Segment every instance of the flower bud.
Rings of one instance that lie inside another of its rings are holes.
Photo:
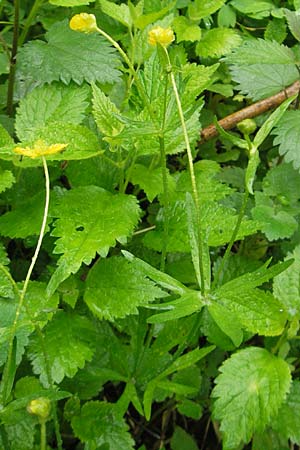
[[[252,133],[256,130],[257,126],[254,120],[252,119],[244,119],[244,120],[240,122],[237,125],[238,130],[245,135],[248,135]]]
[[[77,14],[72,17],[69,23],[70,28],[75,31],[78,31],[86,33],[97,31],[97,24],[96,20],[95,15],[86,13],[79,13],[81,14]]]
[[[172,29],[170,28],[165,28],[165,29],[159,26],[156,27],[149,31],[148,36],[148,40],[149,44],[154,46],[158,44],[163,45],[161,46],[166,47],[174,41],[175,37]]]
[[[49,416],[51,408],[51,402],[48,398],[44,397],[40,397],[31,401],[27,406],[27,411],[31,414],[36,415],[41,420],[46,420]]]

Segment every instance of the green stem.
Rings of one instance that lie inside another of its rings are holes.
[[[46,422],[45,420],[41,420],[40,423],[40,449],[42,450],[46,450]]]
[[[24,27],[20,36],[19,41],[19,46],[21,47],[23,44],[27,36],[29,30],[35,17],[36,17],[38,9],[39,9],[44,1],[45,0],[35,0],[35,1],[25,22]]]
[[[168,238],[169,230],[169,194],[167,172],[167,162],[165,148],[165,143],[164,134],[166,114],[167,102],[168,78],[166,75],[165,80],[164,98],[162,119],[161,128],[161,135],[159,136],[160,154],[160,161],[162,173],[163,186],[164,210],[164,235],[162,247],[161,259],[160,270],[164,273],[165,267],[165,263],[166,259]]]
[[[10,68],[8,81],[7,100],[7,113],[10,117],[13,113],[13,101],[14,87],[16,67],[16,60],[18,48],[19,24],[20,0],[14,0],[14,21],[13,36],[13,40],[10,61]]]
[[[245,212],[249,196],[249,193],[247,188],[245,188],[245,190],[242,207],[240,209],[236,225],[233,231],[231,238],[221,262],[214,279],[213,286],[214,287],[216,287],[220,281],[220,275],[221,277],[226,262],[230,255],[231,250],[233,245],[235,241]]]
[[[127,55],[117,42],[109,35],[104,31],[98,27],[97,26],[97,31],[111,43],[121,55],[125,62],[127,64],[131,74],[135,81],[138,91],[146,106],[148,110],[152,120],[154,124],[157,122],[156,118],[152,110],[152,108],[149,100],[141,82],[135,69],[134,66],[130,60]]]
[[[4,369],[2,386],[3,386],[1,394],[1,403],[5,406],[7,399],[8,394],[7,391],[8,385],[10,381],[9,376],[11,368],[13,362],[12,358],[13,354],[13,349],[15,334],[16,336],[17,325],[27,290],[31,275],[39,254],[41,247],[43,238],[45,231],[49,206],[50,192],[50,185],[49,174],[47,165],[46,160],[44,156],[42,156],[42,160],[44,169],[45,177],[45,186],[46,192],[44,212],[42,223],[38,240],[36,248],[29,268],[24,282],[23,288],[20,294],[17,308],[14,321],[11,329],[11,333],[9,341],[8,350],[8,355],[6,364]]]
[[[203,247],[203,243],[201,226],[200,213],[200,205],[195,175],[193,163],[193,158],[191,149],[186,125],[180,98],[177,87],[171,63],[167,49],[163,46],[168,63],[169,67],[168,68],[170,75],[171,82],[175,97],[182,128],[187,152],[189,167],[191,181],[192,187],[192,191],[196,209],[198,229],[199,253],[199,264],[201,283],[201,292],[203,296],[205,293],[205,280],[202,249]]]

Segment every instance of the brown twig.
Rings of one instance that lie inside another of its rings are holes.
[[[222,119],[218,121],[219,125],[226,130],[229,130],[235,127],[237,123],[247,118],[252,118],[262,114],[270,109],[274,108],[278,106],[287,98],[299,92],[300,88],[300,81],[296,81],[290,86],[276,94],[272,96],[252,104],[234,113],[229,115]],[[218,132],[215,125],[211,124],[203,129],[201,132],[201,139],[200,144],[205,142],[210,139],[217,136]]]

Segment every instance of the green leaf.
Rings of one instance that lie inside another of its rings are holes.
[[[107,254],[110,247],[115,246],[117,242],[124,243],[132,233],[139,219],[139,208],[135,197],[121,194],[114,195],[96,186],[88,186],[75,189],[65,192],[59,200],[53,215],[58,218],[55,222],[55,227],[51,235],[59,238],[55,245],[55,253],[63,254],[58,261],[58,267],[52,277],[48,286],[48,294],[55,291],[59,284],[67,278],[70,274],[78,271],[82,262],[88,265],[97,253],[104,258]]]
[[[286,270],[275,277],[273,283],[273,291],[274,295],[284,306],[290,318],[296,317],[300,317],[300,308],[299,304],[300,294],[300,287],[299,283],[300,275],[300,246],[297,246],[292,253],[289,253],[287,257],[288,259],[292,257],[294,260],[293,264],[289,266]]]
[[[225,62],[229,64],[233,79],[238,83],[238,88],[241,92],[254,100],[258,100],[272,95],[278,92],[298,79],[299,75],[295,63],[295,58],[291,49],[274,41],[272,42],[261,39],[246,40],[243,45],[235,49],[233,53],[225,58]]]
[[[103,153],[97,136],[88,128],[82,125],[77,125],[59,122],[52,122],[44,127],[36,130],[35,135],[35,140],[39,139],[43,140],[49,144],[62,143],[68,144],[67,148],[62,152],[51,155],[47,157],[47,160],[77,160],[90,158]]]
[[[171,363],[168,368],[164,370],[157,376],[149,382],[145,391],[144,396],[144,401],[145,417],[149,420],[151,413],[151,406],[155,389],[158,387],[161,380],[175,372],[179,371],[191,366],[203,358],[208,354],[215,349],[215,346],[206,346],[208,347],[198,348],[187,353],[181,356]]]
[[[272,18],[274,19],[268,21],[266,29],[264,33],[264,39],[272,41],[276,41],[281,44],[286,38],[287,36],[287,29],[286,24],[284,20],[279,18]]]
[[[151,13],[141,15],[135,18],[134,23],[135,26],[140,29],[143,30],[150,24],[155,22],[162,18],[174,7],[176,3],[175,1],[171,1],[166,6],[162,8],[162,5],[160,4],[156,11],[150,12]]]
[[[131,28],[133,24],[132,19],[128,5],[127,5],[123,3],[119,5],[109,1],[105,0],[99,0],[99,3],[102,11],[107,15],[123,24],[125,26],[129,28]]]
[[[213,300],[221,304],[222,307],[228,310],[228,317],[231,317],[233,321],[236,317],[240,324],[247,330],[251,332],[267,336],[273,336],[280,335],[283,331],[286,321],[286,314],[278,300],[269,292],[265,292],[256,288],[249,290],[243,289],[243,293],[241,296],[241,290],[222,292],[216,291],[213,295]],[[234,338],[233,331],[229,337]]]
[[[208,306],[208,310],[211,316],[214,320],[218,326],[231,340],[235,346],[235,347],[239,347],[243,340],[242,324],[239,321],[235,314],[231,310],[229,315],[228,310],[223,306],[219,303],[215,302]]]
[[[194,0],[196,1],[190,3],[188,7],[188,14],[191,19],[195,21],[198,21],[212,14],[222,7],[225,2],[225,0]]]
[[[5,191],[5,190],[10,188],[16,182],[15,177],[11,171],[9,170],[3,170],[0,166],[0,193]]]
[[[138,306],[144,306],[158,298],[164,297],[168,295],[147,278],[143,272],[139,272],[136,267],[124,258],[113,257],[106,259],[100,259],[89,272],[85,291],[84,295],[84,299],[91,311],[100,319],[113,320],[117,318],[122,318],[130,314],[138,314]]]
[[[95,350],[94,346],[95,332],[93,324],[85,317],[77,314],[67,313],[60,310],[43,330],[43,347],[38,336],[33,336],[29,345],[28,354],[32,364],[34,373],[40,375],[40,379],[43,385],[47,387],[49,384],[45,362],[45,358],[43,350],[46,349],[48,363],[52,379],[56,383],[60,383],[65,376],[72,377],[75,375],[79,368],[84,368],[85,362],[91,360]]]
[[[137,270],[143,273],[158,284],[164,288],[180,295],[190,291],[181,283],[177,279],[173,278],[169,275],[160,271],[144,261],[136,257],[130,253],[124,250],[122,250],[123,255],[132,263]]]
[[[292,236],[298,227],[298,223],[291,213],[286,211],[280,206],[280,209],[272,200],[272,199],[260,192],[255,192],[255,198],[256,206],[251,211],[253,217],[259,224],[260,230],[264,232],[267,238],[271,241],[273,240],[287,238]]]
[[[239,11],[244,14],[250,17],[257,19],[262,19],[269,16],[271,11],[276,8],[274,4],[271,0],[252,0],[250,4],[248,0],[232,0],[231,4]]]
[[[279,145],[279,151],[280,155],[285,155],[285,162],[292,162],[295,169],[300,169],[300,146],[299,142],[300,134],[299,127],[298,127],[300,116],[300,110],[290,110],[285,113],[278,124],[273,132],[277,136],[274,140],[274,145]]]
[[[272,428],[277,431],[279,435],[283,437],[292,441],[292,443],[299,445],[300,443],[300,431],[299,427],[300,415],[300,382],[295,380],[292,383],[290,392],[286,400],[279,409],[277,417],[272,421]]]
[[[14,209],[0,216],[0,234],[12,238],[25,238],[29,236],[38,235],[41,227],[44,209],[45,198],[45,194],[42,192],[25,200],[23,204],[19,205]],[[49,219],[47,224],[51,223],[51,219]]]
[[[25,98],[21,99],[17,112],[15,125],[17,134],[19,139],[25,141],[33,138],[36,129],[41,128],[51,122],[56,122],[71,123],[75,125],[79,125],[85,117],[85,111],[88,105],[87,98],[89,91],[88,86],[79,87],[75,85],[66,86],[55,83],[51,85],[46,85],[37,88],[30,92]]]
[[[293,36],[294,36],[299,43],[300,40],[300,12],[298,11],[291,11],[288,9],[284,9],[285,16],[286,16],[289,29]]]
[[[39,84],[50,83],[54,81],[61,81],[65,84],[69,84],[71,80],[78,84],[82,84],[84,80],[90,83],[97,81],[101,83],[113,83],[119,80],[120,72],[116,69],[119,64],[119,60],[114,49],[108,44],[106,40],[97,34],[86,34],[73,31],[69,28],[68,21],[54,23],[46,34],[46,42],[39,40],[31,41],[21,48],[18,57],[18,64],[19,76],[24,79],[34,81],[39,80]]]
[[[198,450],[198,447],[195,441],[192,436],[187,433],[184,429],[178,426],[176,426],[174,433],[171,439],[171,449],[174,450]]]
[[[14,144],[14,141],[6,129],[0,124],[0,147],[9,146]]]
[[[247,290],[252,289],[263,284],[271,279],[277,275],[285,271],[293,263],[293,259],[290,259],[284,262],[280,262],[270,267],[269,268],[270,260],[254,271],[249,273],[249,272],[242,275],[229,281],[221,286],[218,291],[224,293],[232,291],[238,292],[242,290]]]
[[[242,443],[248,443],[255,431],[262,432],[265,427],[276,415],[290,388],[291,376],[288,364],[283,360],[271,354],[263,348],[251,347],[240,351],[231,356],[221,367],[221,374],[215,379],[216,385],[211,395],[215,400],[213,407],[213,414],[216,419],[221,421],[220,430],[224,437],[224,448],[229,449],[234,449]]]
[[[242,41],[240,36],[235,30],[228,28],[214,28],[211,30],[207,31],[200,41],[196,47],[196,52],[198,56],[205,57],[219,57],[227,54],[231,52],[234,48],[239,46]]]
[[[188,41],[192,42],[200,40],[202,31],[201,30],[201,29],[198,25],[193,22],[189,20],[184,16],[177,16],[173,21],[172,26],[176,34],[176,39],[177,43],[179,43],[183,41]]]
[[[86,448],[94,450],[109,446],[110,450],[134,450],[134,442],[128,431],[128,426],[118,413],[118,410],[116,405],[104,402],[96,401],[91,401],[84,404],[79,415],[74,417],[71,422],[75,434],[82,442],[86,443]]]
[[[254,139],[253,141],[253,145],[257,148],[259,148],[262,144],[271,131],[273,127],[277,125],[277,124],[281,119],[287,109],[294,99],[295,101],[296,95],[293,96],[287,99],[278,107],[276,109],[268,118],[263,124],[259,130],[256,134]]]
[[[165,312],[155,314],[148,318],[147,321],[149,323],[162,323],[171,320],[180,319],[180,318],[189,316],[195,313],[200,311],[204,305],[204,302],[199,291],[189,290],[178,299],[165,303],[161,303],[152,307],[161,310],[168,310]]]
[[[91,3],[95,1],[96,0],[49,0],[49,3],[57,6],[66,7],[76,7],[85,5],[89,5]]]
[[[107,136],[113,137],[119,135],[124,128],[124,124],[117,119],[116,114],[120,114],[120,112],[113,102],[94,84],[92,85],[93,97],[92,101],[93,105],[93,113],[97,126],[101,133]],[[114,6],[118,6],[111,3],[110,4]]]
[[[162,172],[161,168],[152,169],[145,166],[141,164],[135,164],[129,172],[130,176],[130,181],[134,184],[139,185],[141,189],[143,189],[147,196],[147,197],[151,203],[156,196],[163,192],[163,181]],[[167,172],[167,179],[169,191],[174,189],[174,179]]]
[[[199,420],[201,418],[203,410],[201,405],[193,401],[186,398],[184,398],[181,403],[178,404],[177,409],[179,413],[187,417],[191,418],[195,420]]]

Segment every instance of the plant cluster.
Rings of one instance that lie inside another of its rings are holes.
[[[300,200],[300,95],[288,96],[277,108],[240,122],[232,131],[224,130],[216,121],[254,102],[271,97],[300,79],[300,0],[172,0],[154,1],[63,0],[1,1],[0,6],[0,175],[0,450],[72,449],[101,450],[244,450],[291,450],[300,447],[300,380],[299,376],[300,262],[299,204]],[[214,122],[219,136],[201,142],[200,131]]]

